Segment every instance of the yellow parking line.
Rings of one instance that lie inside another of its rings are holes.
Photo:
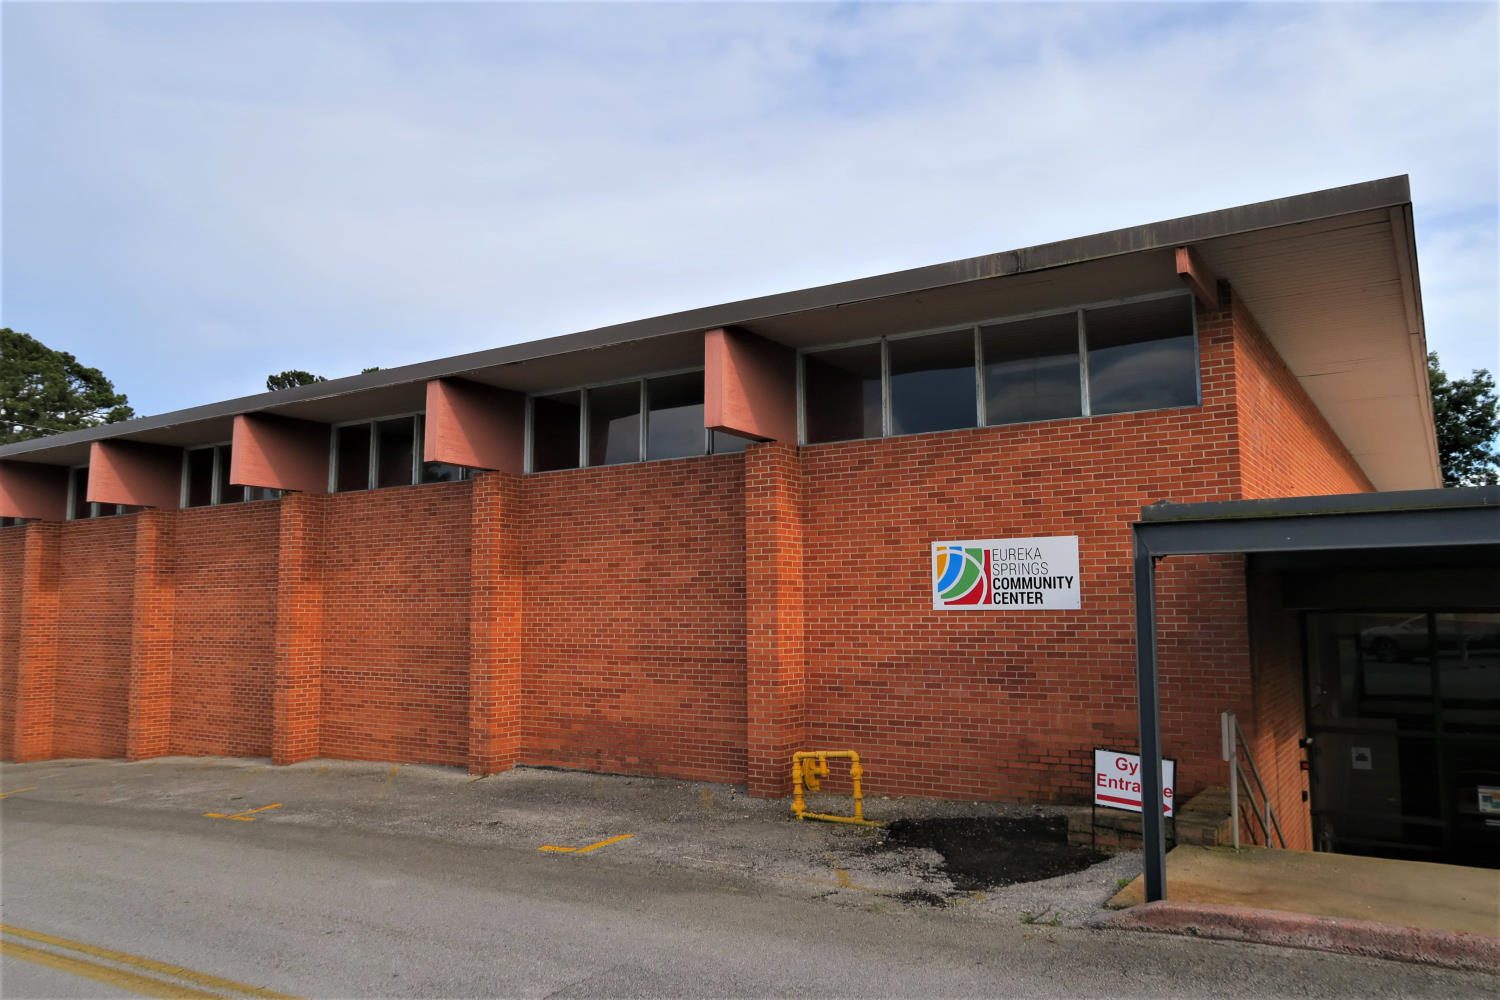
[[[269,1000],[293,1000],[287,995],[270,990],[154,960],[11,925],[0,925],[0,935],[17,937],[191,982],[201,986]],[[14,948],[17,957],[45,964],[104,982],[111,982],[150,996],[212,997],[216,994],[201,992],[64,955],[33,948],[14,941],[0,941],[7,954]],[[169,992],[148,992],[139,987],[103,977],[95,972],[115,976],[135,977]],[[64,967],[63,962],[87,966],[92,971]]]
[[[247,822],[254,822],[256,818],[255,814],[268,810],[280,808],[282,803],[275,803],[253,809],[245,810],[235,813],[219,813],[211,812],[202,814],[207,818],[226,819]]]
[[[572,847],[553,845],[543,845],[538,848],[541,852],[586,854],[604,847],[632,838],[634,834],[623,834],[582,847]]]
[[[8,792],[0,793],[0,800],[10,796],[24,792],[35,790],[36,786],[30,786],[16,789],[14,789]]]

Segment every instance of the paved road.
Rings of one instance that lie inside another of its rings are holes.
[[[583,857],[540,853],[531,846],[484,846],[365,827],[206,820],[199,812],[132,808],[130,802],[77,802],[17,795],[0,804],[4,925],[153,960],[237,983],[302,996],[557,996],[841,995],[854,996],[1494,996],[1495,978],[1307,952],[960,917],[951,912],[914,905],[881,912],[786,894],[732,873],[704,873],[665,863],[621,864],[605,849]],[[149,991],[17,957],[16,944],[152,977],[151,970],[9,933],[0,979],[3,996],[116,996]],[[208,995],[234,991],[201,976],[189,982]]]

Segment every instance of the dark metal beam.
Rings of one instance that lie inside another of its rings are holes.
[[[1372,513],[1437,508],[1500,506],[1500,486],[1475,486],[1471,487],[1428,489],[1185,503],[1159,501],[1141,509],[1141,522],[1221,521],[1310,515]]]
[[[1468,507],[1386,511],[1343,515],[1311,515],[1204,521],[1161,521],[1136,523],[1136,536],[1154,556],[1227,553],[1259,553],[1327,550],[1360,550],[1495,544],[1500,541],[1500,507]]]
[[[1134,571],[1137,647],[1137,683],[1141,769],[1142,838],[1144,861],[1145,900],[1150,903],[1166,897],[1166,867],[1164,826],[1162,812],[1162,759],[1160,735],[1159,687],[1156,652],[1155,609],[1155,560],[1137,535],[1135,542]]]

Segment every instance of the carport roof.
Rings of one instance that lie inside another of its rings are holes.
[[[1426,369],[1426,350],[1408,178],[1397,176],[1083,237],[682,312],[268,393],[2,446],[0,458],[63,465],[84,464],[92,441],[115,438],[179,447],[228,440],[234,415],[259,411],[333,424],[422,409],[427,380],[457,376],[526,393],[703,364],[703,331],[732,325],[784,345],[801,348],[902,331],[960,324],[1180,288],[1174,248],[1190,244],[1213,272],[1231,283],[1297,378],[1379,490],[1436,486],[1440,483]]]
[[[1500,507],[1500,486],[1475,487],[1328,495],[1266,499],[1189,503],[1160,502],[1141,509],[1142,522],[1222,521],[1261,518],[1274,518],[1479,507]]]
[[[1162,503],[1144,507],[1134,528],[1138,545],[1151,557],[1222,553],[1278,553],[1339,550],[1357,551],[1431,547],[1485,546],[1500,549],[1500,486],[1179,504]]]
[[[1467,549],[1494,565],[1489,553],[1500,553],[1500,486],[1186,504],[1162,503],[1142,508],[1141,519],[1134,524],[1134,591],[1136,620],[1137,692],[1140,722],[1142,801],[1160,801],[1162,790],[1159,677],[1155,603],[1155,563],[1163,558],[1181,555],[1349,552],[1451,553]],[[1166,898],[1165,839],[1161,813],[1147,809],[1143,815],[1144,898],[1149,902]]]

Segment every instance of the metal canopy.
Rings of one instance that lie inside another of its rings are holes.
[[[1190,504],[1156,504],[1142,509],[1141,520],[1133,525],[1138,694],[1143,804],[1161,802],[1163,781],[1160,733],[1160,698],[1155,625],[1155,562],[1170,556],[1206,554],[1405,550],[1500,545],[1500,487],[1469,488]],[[1165,834],[1161,811],[1144,807],[1142,828],[1146,902],[1165,899]]]

